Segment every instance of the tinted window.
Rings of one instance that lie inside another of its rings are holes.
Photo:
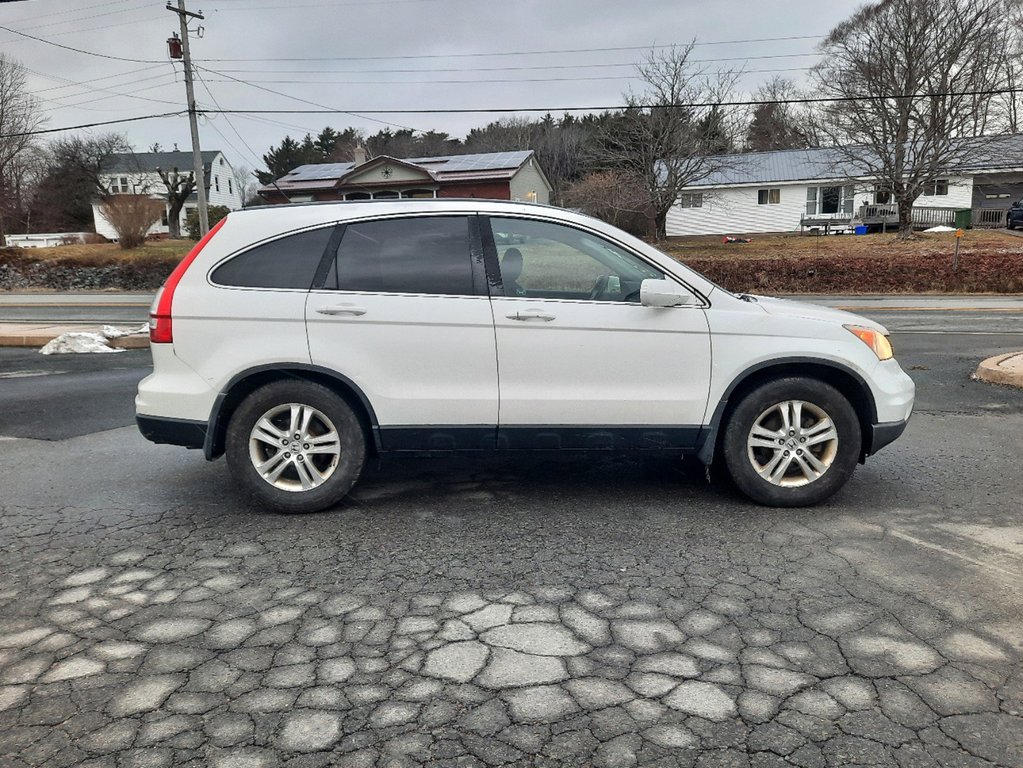
[[[412,217],[347,225],[338,252],[335,286],[341,290],[375,292],[469,295],[474,294],[467,217]]]
[[[664,274],[610,242],[582,230],[552,223],[519,219],[491,218],[491,223],[500,262],[505,296],[512,297],[568,299],[638,302],[641,280],[662,278]]]
[[[215,270],[212,276],[213,282],[222,285],[244,287],[309,289],[333,231],[333,226],[287,236],[258,246],[232,259]]]

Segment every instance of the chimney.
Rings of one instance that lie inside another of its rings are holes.
[[[364,164],[368,158],[366,149],[361,145],[356,147],[353,151],[354,164],[357,166]]]

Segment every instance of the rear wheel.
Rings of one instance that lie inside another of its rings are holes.
[[[249,395],[233,414],[227,430],[226,452],[229,468],[238,483],[261,504],[283,512],[313,512],[332,506],[346,495],[358,479],[366,455],[366,437],[358,416],[340,396],[320,384],[298,381],[282,381],[268,384]]]
[[[835,388],[819,380],[792,377],[767,382],[746,395],[731,413],[723,436],[723,451],[726,465],[735,484],[746,496],[762,504],[781,507],[805,506],[815,504],[829,497],[842,487],[854,471],[861,449],[861,432],[857,415],[848,400]]]

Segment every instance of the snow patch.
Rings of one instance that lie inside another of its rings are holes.
[[[102,326],[100,330],[100,334],[107,339],[111,339],[128,336],[149,334],[149,324],[145,323],[136,328],[131,328],[127,329],[109,325]]]
[[[943,225],[939,225],[934,227],[924,230],[925,233],[936,233],[955,232],[956,228]]]
[[[124,350],[110,347],[107,343],[107,339],[99,333],[85,332],[69,332],[56,337],[40,349],[40,354],[46,355],[59,354],[102,353],[112,353],[123,352]]]

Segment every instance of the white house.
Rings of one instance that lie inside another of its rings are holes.
[[[722,168],[697,185],[686,188],[666,219],[668,236],[782,232],[797,232],[813,226],[842,231],[861,223],[875,226],[896,221],[897,211],[888,192],[868,176],[858,173],[831,148],[747,153],[722,157]],[[982,138],[970,160],[932,182],[915,202],[912,219],[919,225],[963,223],[968,210],[971,226],[1004,226],[1010,203],[1023,197],[1023,134]]]
[[[104,165],[99,180],[111,194],[146,194],[166,202],[167,189],[159,174],[159,169],[170,175],[176,168],[179,175],[187,175],[193,168],[192,152],[173,151],[167,152],[121,153],[111,155]],[[226,206],[230,210],[240,209],[243,203],[241,190],[235,179],[233,168],[221,151],[202,151],[208,205]],[[113,241],[118,235],[102,213],[100,200],[93,203],[95,231]],[[180,212],[180,232],[186,234],[185,220],[189,211],[197,208],[197,194],[193,191]],[[148,231],[152,235],[169,233],[169,205],[165,205],[164,217]]]

